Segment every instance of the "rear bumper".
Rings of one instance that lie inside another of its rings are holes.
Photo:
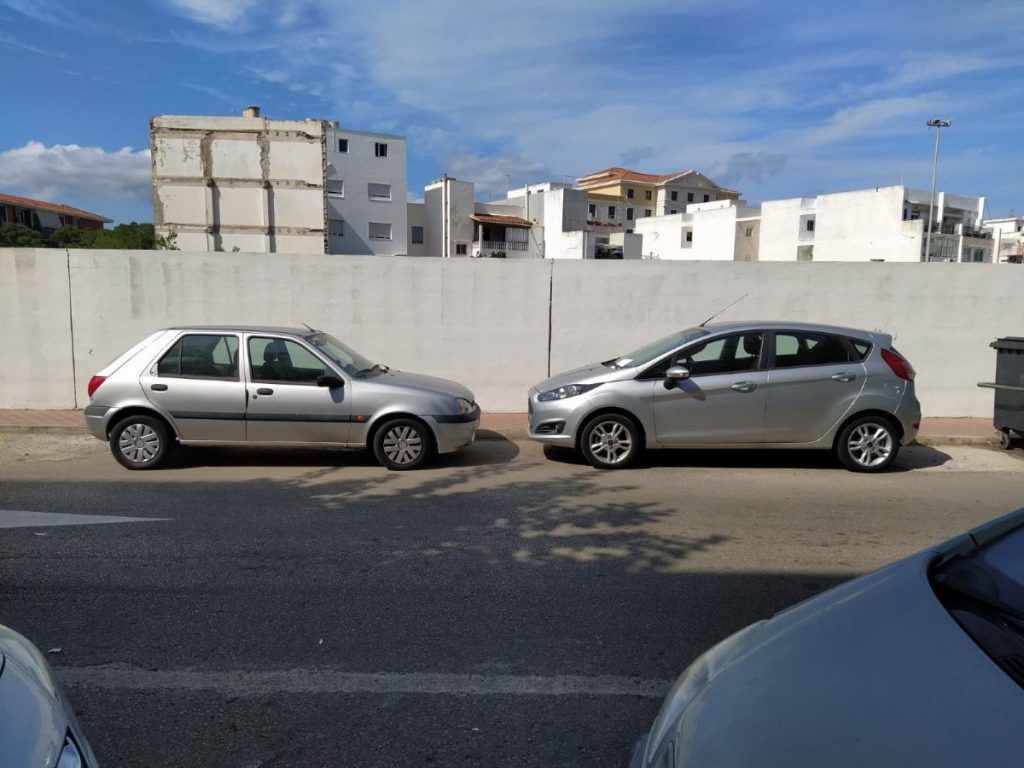
[[[98,439],[107,441],[107,431],[111,413],[114,409],[111,407],[105,406],[89,405],[84,410],[85,424],[92,435]]]

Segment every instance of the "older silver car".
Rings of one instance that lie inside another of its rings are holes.
[[[77,723],[73,709],[63,693],[43,655],[31,642],[13,630],[0,625],[0,766],[38,766],[42,768],[96,768],[97,762]]]
[[[1024,718],[1024,513],[1022,509],[863,577],[858,578],[737,632],[695,660],[673,686],[649,732],[636,745],[629,765],[633,768],[671,768],[675,766],[789,767],[796,766],[944,767],[1021,765],[1024,741],[1020,725]]]
[[[85,410],[85,421],[93,436],[109,442],[114,457],[128,469],[149,469],[160,465],[176,445],[328,445],[371,449],[382,465],[398,471],[419,468],[436,453],[452,452],[473,442],[481,413],[470,389],[449,380],[393,370],[371,361],[332,336],[321,331],[277,327],[199,326],[165,329],[152,334],[93,376],[87,387],[91,402]]]
[[[539,442],[576,449],[595,467],[612,469],[628,466],[642,448],[774,448],[834,450],[844,465],[852,471],[877,472],[887,468],[896,458],[900,445],[913,441],[919,428],[920,408],[914,389],[915,370],[893,347],[890,334],[817,324],[782,322],[731,322],[711,324],[680,331],[624,355],[555,376],[534,386],[528,396],[529,436]]]

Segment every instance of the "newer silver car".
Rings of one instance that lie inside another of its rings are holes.
[[[1024,748],[1024,555],[1024,513],[1022,509],[877,571],[849,582],[737,632],[695,660],[673,686],[648,734],[634,747],[630,768],[668,768],[684,766],[778,767],[813,766],[945,767],[1021,765]]]
[[[311,329],[243,326],[193,326],[161,330],[144,339],[92,377],[87,389],[91,402],[85,410],[85,421],[93,436],[109,442],[114,457],[129,469],[148,469],[160,465],[176,445],[325,445],[371,449],[382,465],[399,471],[420,467],[436,453],[452,452],[473,442],[481,414],[470,389],[445,379],[393,370],[374,363],[329,334]]]
[[[0,767],[37,766],[41,768],[97,768],[97,762],[77,723],[74,712],[44,657],[34,645],[20,634],[0,624]]]
[[[824,325],[787,322],[732,322],[710,324],[680,331],[621,356],[563,373],[539,383],[528,392],[529,437],[543,443],[577,449],[595,468],[621,468],[631,463],[642,448],[773,448],[834,450],[844,465],[852,471],[878,472],[894,462],[900,446],[915,440],[921,415],[914,388],[915,369],[892,347],[892,337],[884,333]]]

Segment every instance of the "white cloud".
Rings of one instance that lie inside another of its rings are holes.
[[[16,39],[0,32],[0,46],[4,46],[17,49],[23,50],[40,55],[53,58],[66,58],[66,54],[62,52],[36,46]]]
[[[141,201],[149,199],[151,192],[151,171],[150,152],[146,149],[136,151],[128,147],[110,152],[99,147],[82,147],[75,144],[46,146],[42,142],[30,141],[23,146],[0,152],[0,177],[4,184],[4,191],[52,201],[75,201],[88,209],[91,200],[118,201]]]
[[[171,5],[198,22],[222,28],[230,28],[244,18],[245,14],[257,4],[257,0],[170,0]]]

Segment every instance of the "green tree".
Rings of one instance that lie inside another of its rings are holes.
[[[46,243],[41,234],[36,230],[10,223],[0,226],[0,247],[45,247]]]
[[[86,230],[70,225],[65,225],[60,228],[51,234],[48,239],[51,245],[56,247],[71,248],[81,248],[85,247],[86,236]]]

